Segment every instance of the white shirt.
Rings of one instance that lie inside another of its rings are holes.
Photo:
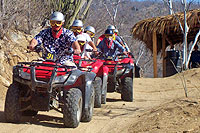
[[[82,35],[84,35],[86,39],[87,43],[88,42],[92,41],[90,37],[87,33],[82,33]]]
[[[92,52],[87,52],[86,49],[90,49],[93,50],[93,48],[87,43],[86,43],[83,48],[82,54],[81,57],[82,58],[86,57],[85,56],[89,58],[91,58],[91,56]]]

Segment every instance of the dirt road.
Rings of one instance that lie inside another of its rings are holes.
[[[185,132],[197,132],[200,128],[199,126],[200,120],[198,116],[200,113],[200,108],[199,104],[200,100],[200,83],[199,85],[200,77],[200,69],[195,69],[183,73],[186,79],[189,98],[185,98],[184,90],[179,76],[178,75],[168,78],[156,78],[158,79],[146,78],[134,79],[134,92],[135,102],[125,102],[120,100],[120,94],[116,93],[112,93],[108,94],[107,104],[102,106],[102,108],[94,110],[94,115],[92,121],[88,123],[80,123],[79,127],[75,129],[64,128],[62,121],[62,115],[54,111],[46,112],[40,112],[38,116],[30,118],[31,117],[24,117],[20,124],[13,124],[5,122],[3,113],[4,107],[4,95],[0,102],[0,132],[26,132],[30,133],[35,132],[46,132],[51,133],[56,132],[85,133],[92,133],[127,132]]]

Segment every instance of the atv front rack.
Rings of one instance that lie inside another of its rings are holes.
[[[94,69],[93,68],[88,66],[84,67],[81,66],[81,65],[83,61],[90,62],[96,62],[96,60],[84,59],[74,59],[75,61],[79,61],[77,64],[77,65],[79,69],[85,71],[90,72]]]
[[[77,67],[73,66],[62,65],[58,63],[55,63],[52,61],[47,61],[50,62],[55,64],[47,64],[35,62],[31,61],[33,62],[18,62],[18,65],[23,65],[38,66],[42,66],[51,67],[62,68],[71,69],[75,68]],[[33,60],[36,61],[41,61],[43,60]],[[46,61],[44,61],[44,62],[48,62]]]
[[[56,63],[52,64],[47,64],[35,62],[19,62],[17,66],[15,66],[15,67],[18,72],[16,73],[26,73],[29,75],[29,79],[18,78],[14,79],[18,81],[18,82],[22,82],[30,86],[33,91],[35,91],[37,87],[46,88],[47,88],[48,93],[50,93],[52,92],[53,84],[62,84],[67,80],[66,75],[67,77],[71,74],[71,70],[74,68],[76,68],[75,66],[71,66],[61,65]],[[46,71],[47,73],[44,74],[49,74],[50,76],[48,80],[49,81],[38,80],[38,78],[36,78],[36,70]],[[64,80],[58,81],[59,80],[55,80],[56,76],[61,73],[63,73],[63,75],[58,77],[65,79]],[[42,67],[40,66],[45,67],[41,69],[41,68],[38,69],[39,66]],[[51,68],[50,70],[44,68],[47,67]],[[59,68],[63,68],[64,69],[59,69]],[[28,74],[29,72],[30,74]],[[20,74],[19,75],[20,77]]]
[[[134,64],[132,65],[129,63],[119,63],[111,64],[113,63],[110,64],[106,62],[104,62],[104,65],[108,66],[109,68],[113,68],[113,70],[112,74],[109,75],[112,77],[114,78],[112,78],[115,83],[117,78],[119,75],[119,78],[126,74],[127,74],[134,69]]]
[[[114,64],[110,63],[112,64],[105,62],[104,61],[104,65],[107,65],[111,68],[116,68],[114,67],[121,68],[129,68],[131,69],[135,66],[133,66],[129,63],[118,63]]]

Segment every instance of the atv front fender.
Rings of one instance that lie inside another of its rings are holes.
[[[85,100],[84,104],[84,108],[87,109],[89,106],[90,101],[91,97],[90,99],[92,92],[91,94],[92,89],[95,89],[91,86],[94,85],[92,83],[94,80],[96,76],[96,74],[92,72],[86,72],[85,77],[85,83],[86,81],[85,87],[85,91],[84,89],[85,93],[83,94],[84,98],[84,102]]]
[[[65,81],[64,86],[66,86],[73,85],[81,75],[86,75],[86,72],[81,71],[78,69],[74,70],[72,70],[72,71],[66,82]]]
[[[108,77],[109,76],[105,74],[104,76],[103,74],[103,79],[102,92],[103,95],[106,95],[107,91]]]
[[[124,73],[120,78],[121,79],[125,78],[126,77],[130,77],[134,78],[135,76],[135,67],[134,67],[130,69],[126,69]]]

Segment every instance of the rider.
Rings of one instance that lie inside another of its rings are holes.
[[[90,59],[91,58],[91,54],[93,53],[90,52],[85,50],[93,50],[93,49],[87,42],[85,36],[80,34],[81,35],[77,35],[77,37],[76,37],[81,49],[81,58],[88,59],[89,58]]]
[[[117,41],[113,39],[113,34],[114,34],[113,30],[107,29],[105,32],[105,38],[101,41],[97,47],[99,51],[100,51],[107,57],[112,56],[110,57],[114,57],[117,54],[118,50],[119,50],[125,54],[126,56],[127,54],[127,53],[124,47],[120,45]]]
[[[99,43],[105,38],[105,34],[102,34],[97,40],[96,45],[98,46]],[[106,28],[109,29],[114,30],[116,28],[112,25],[110,25]],[[113,38],[114,40],[116,39],[114,38]]]
[[[42,43],[45,50],[45,53],[43,53],[47,56],[48,53],[55,54],[56,54],[57,57],[62,56],[59,61],[61,64],[70,65],[74,65],[73,61],[72,63],[73,57],[72,55],[64,55],[63,52],[65,50],[72,50],[73,47],[73,49],[75,54],[79,54],[81,52],[80,47],[77,41],[76,42],[76,38],[73,33],[69,30],[62,27],[62,26],[64,23],[64,15],[60,12],[54,12],[50,17],[50,22],[51,28],[45,29],[43,30],[32,39],[29,45],[29,49],[33,51],[36,45],[42,45]]]
[[[115,28],[114,32],[117,39],[118,36],[121,41],[121,43],[123,43],[127,52],[130,52],[130,50],[128,46],[118,34],[118,30],[116,29]]]
[[[76,36],[80,34],[84,35],[86,39],[86,40],[91,47],[92,47],[94,51],[97,51],[97,49],[95,45],[88,34],[87,33],[83,33],[83,22],[80,20],[75,20],[72,25],[71,28],[71,29],[74,33],[75,37]]]
[[[194,47],[194,51],[192,51],[191,58],[190,59],[190,63],[189,61],[191,68],[196,68],[200,67],[200,51],[198,50],[198,46],[197,43]]]
[[[125,46],[120,38],[114,34],[113,35],[113,40],[114,40],[118,41],[125,49]],[[105,37],[104,33],[103,35],[100,36],[97,41],[97,46]],[[116,26],[111,25],[110,24],[107,28],[108,30],[112,30],[114,33],[115,27]]]
[[[93,41],[94,41],[95,32],[95,28],[91,26],[87,26],[84,31],[86,33],[90,36]]]

